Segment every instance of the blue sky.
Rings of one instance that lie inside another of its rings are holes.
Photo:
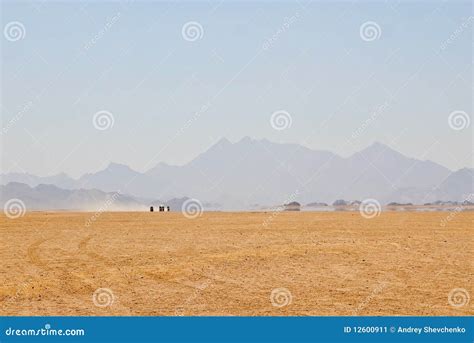
[[[246,136],[281,142],[299,143],[314,149],[328,150],[347,156],[378,140],[409,156],[432,160],[453,169],[472,166],[472,123],[461,130],[451,128],[447,119],[452,111],[462,111],[472,120],[472,4],[468,2],[310,2],[213,2],[165,2],[135,1],[113,2],[24,2],[2,1],[2,142],[2,172],[24,171],[43,176],[64,172],[74,176],[101,169],[111,161],[127,164],[141,172],[162,161],[172,164],[184,164],[224,136],[234,142]],[[276,131],[269,122],[273,112],[286,111],[291,117],[291,127]],[[105,130],[97,130],[93,123],[94,114],[102,110],[112,113],[114,125]],[[199,39],[190,41],[183,38],[183,25],[196,21],[202,28]],[[5,29],[10,22],[20,22],[25,30],[21,40],[9,39]],[[367,41],[361,38],[361,25],[372,21],[378,25],[376,39]]]

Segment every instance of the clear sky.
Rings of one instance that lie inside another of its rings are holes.
[[[345,157],[376,141],[387,144],[406,155],[422,159],[430,159],[453,169],[473,166],[472,111],[473,18],[471,2],[449,1],[311,2],[233,1],[171,2],[134,1],[114,2],[2,1],[2,25],[1,50],[2,172],[24,171],[43,176],[65,172],[75,177],[101,169],[112,161],[126,164],[142,172],[161,161],[173,164],[185,163],[223,137],[235,142],[245,136],[274,141],[300,143],[313,149],[330,150]],[[109,111],[113,117],[113,126],[100,131],[92,120],[98,111]],[[286,111],[291,118],[291,124],[278,131],[270,124],[274,111]],[[448,118],[454,110],[458,120],[450,125]]]

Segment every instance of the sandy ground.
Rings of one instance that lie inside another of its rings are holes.
[[[468,297],[473,294],[473,212],[456,213],[446,222],[449,213],[383,212],[378,218],[366,219],[357,212],[312,213],[205,213],[197,219],[188,219],[179,213],[64,213],[31,212],[15,220],[0,215],[0,315],[288,315],[473,315],[474,307]]]

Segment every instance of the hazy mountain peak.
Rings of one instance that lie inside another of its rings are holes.
[[[254,141],[254,139],[252,139],[252,138],[248,136],[243,136],[245,137],[242,137],[240,141],[237,142],[240,143],[250,143]]]
[[[223,137],[219,139],[211,148],[216,146],[219,147],[224,147],[232,145],[232,144],[227,138]]]
[[[106,171],[110,171],[114,172],[119,171],[129,171],[134,172],[130,167],[124,164],[117,163],[113,162],[111,162],[105,169]]]
[[[109,168],[114,168],[129,167],[127,166],[126,165],[115,162],[110,162],[108,166],[106,167]]]
[[[364,149],[363,149],[352,156],[357,156],[361,154],[365,157],[370,159],[371,160],[375,158],[392,156],[397,158],[401,158],[406,157],[400,153],[389,146],[380,142],[376,141],[370,145]]]
[[[165,162],[158,162],[155,166],[146,171],[145,174],[152,175],[155,173],[158,173],[163,170],[175,167],[177,166],[173,166]]]
[[[374,142],[361,151],[363,152],[368,151],[377,151],[394,150],[389,147],[389,146],[382,143],[378,141],[374,141]]]
[[[33,188],[39,191],[54,191],[63,190],[55,185],[51,184],[40,184]]]

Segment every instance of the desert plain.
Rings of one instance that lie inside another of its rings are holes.
[[[13,219],[0,215],[0,315],[19,315],[166,316],[240,316],[431,315],[461,316],[474,314],[471,297],[473,293],[473,211],[450,214],[446,212],[384,212],[370,220],[355,212],[244,212],[240,213],[206,212],[196,218],[187,218],[180,213],[120,212],[88,213],[82,212],[27,212],[23,217]]]

